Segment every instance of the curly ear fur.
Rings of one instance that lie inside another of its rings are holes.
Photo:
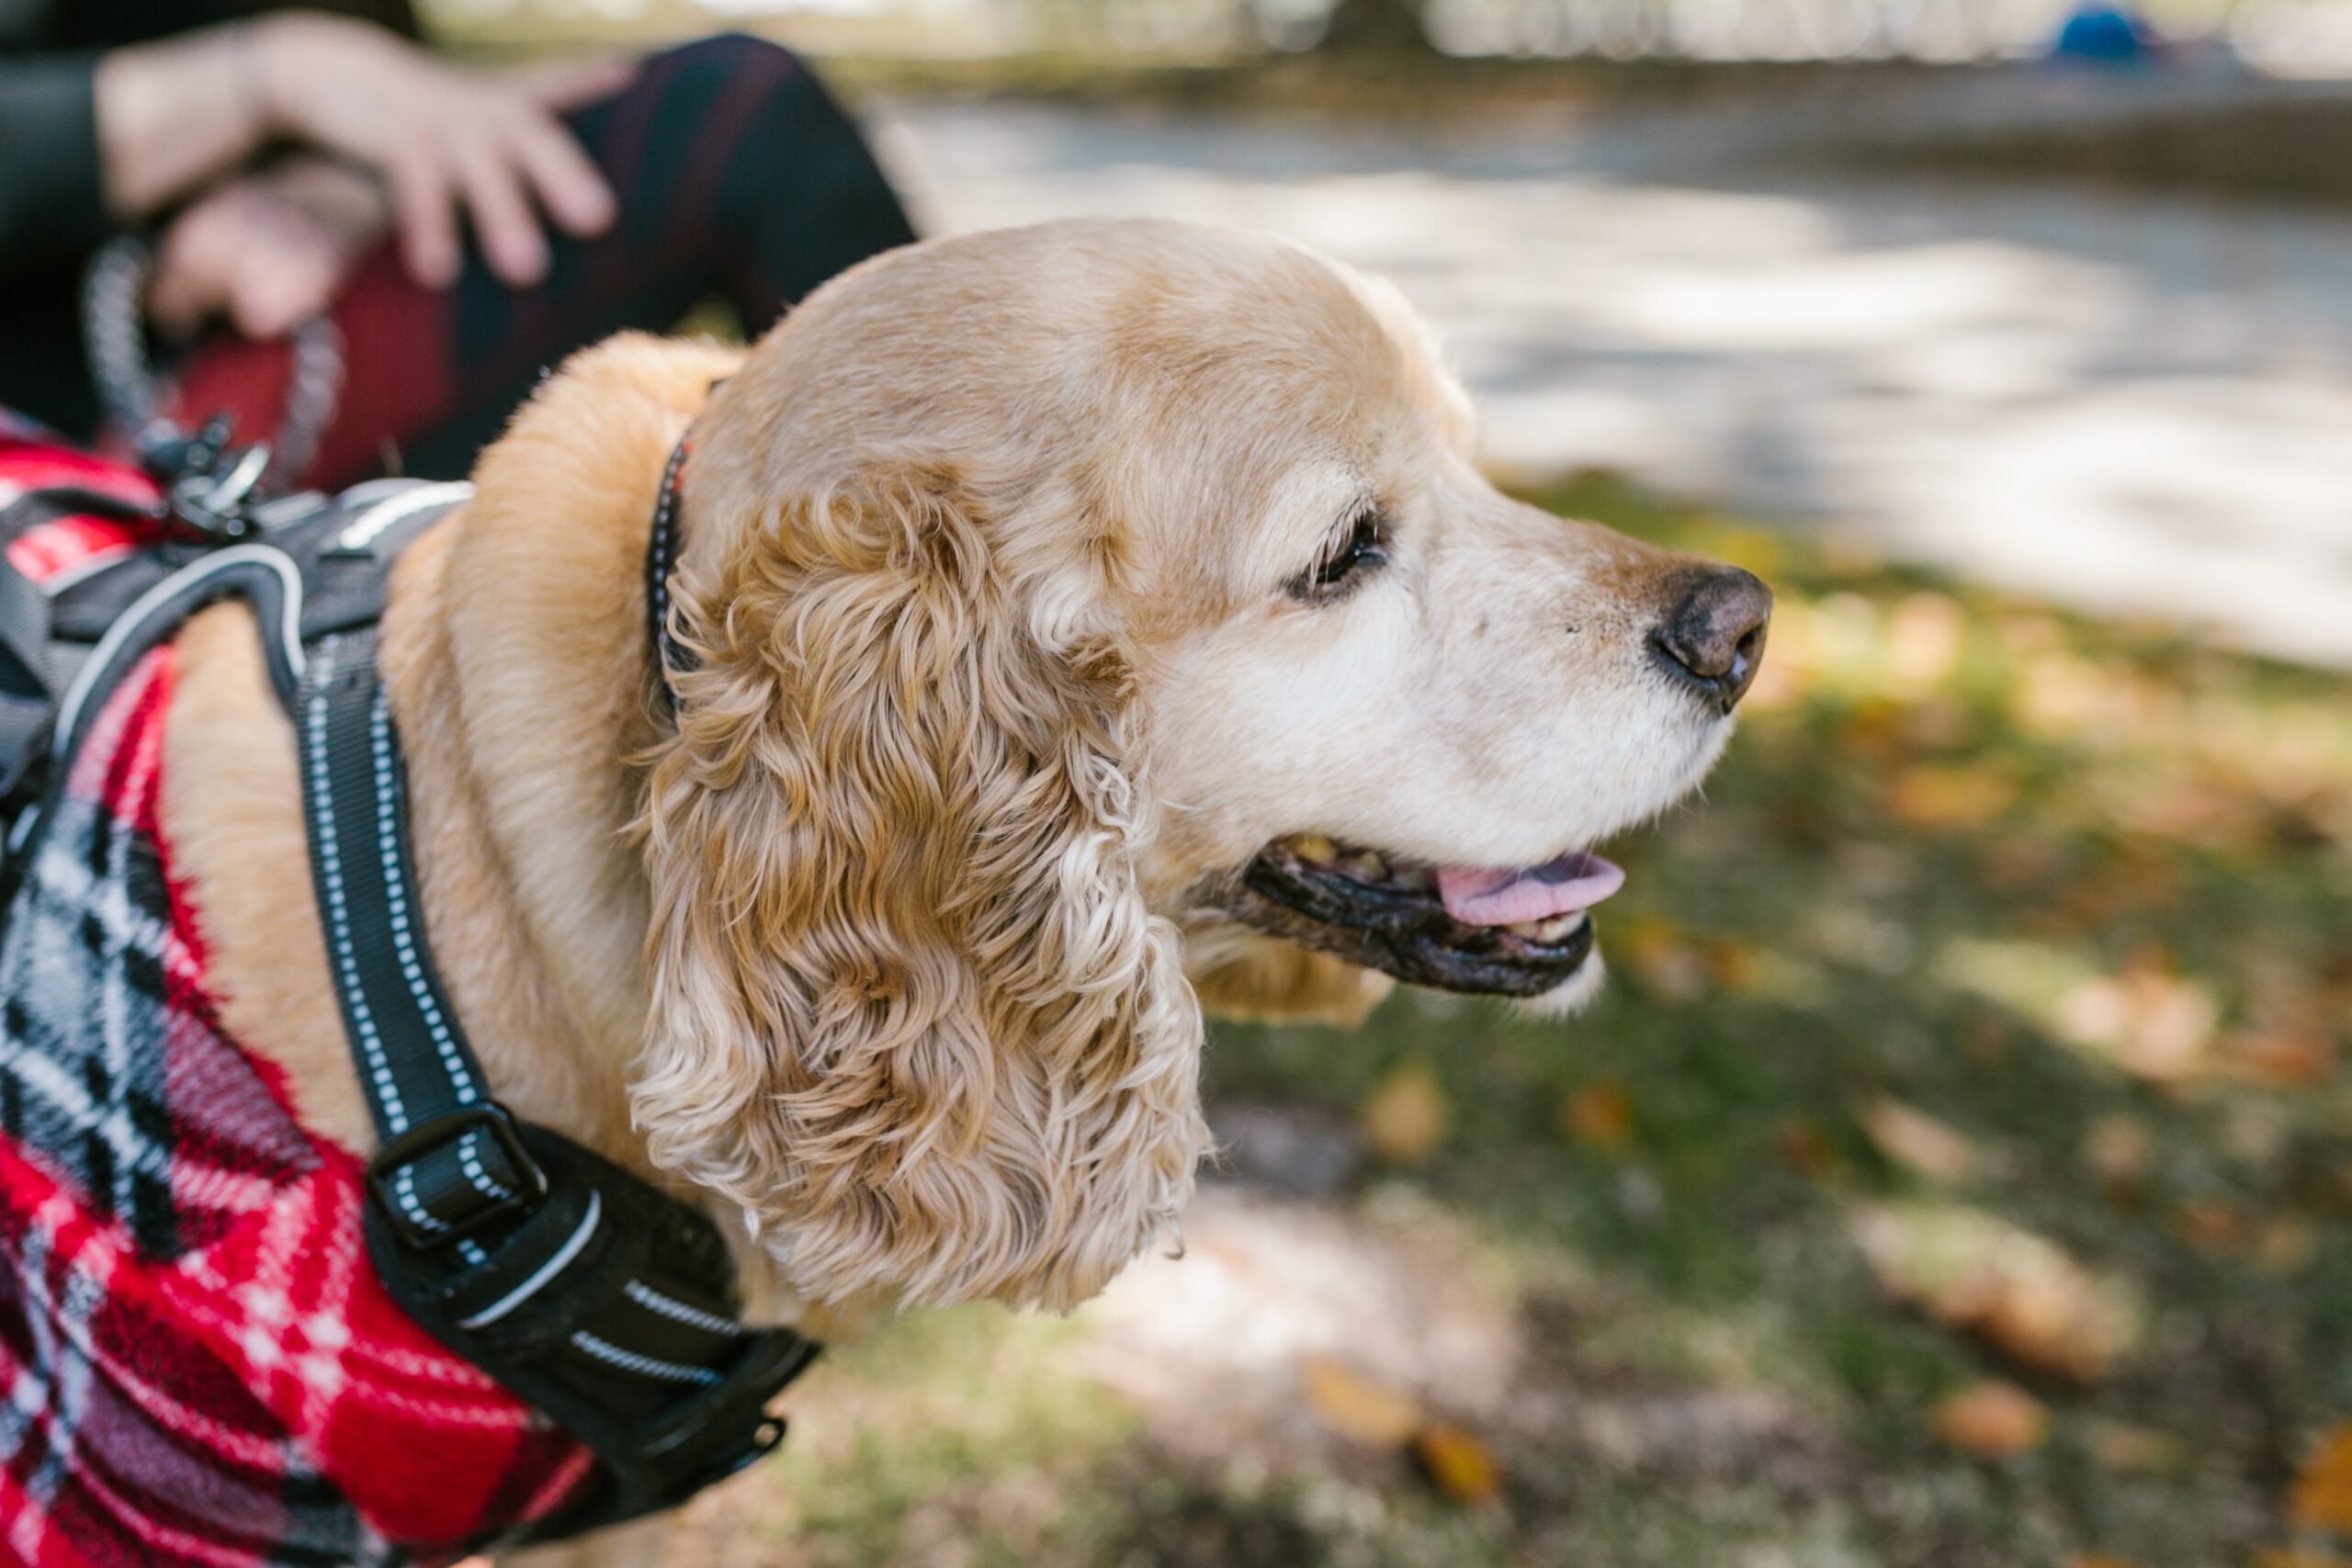
[[[978,1297],[1065,1307],[1087,1297],[1174,1220],[1208,1139],[1196,1103],[1201,1021],[1171,924],[1147,912],[1134,870],[1149,812],[1133,757],[1128,670],[1107,646],[1053,647],[1033,622],[1034,588],[1010,581],[970,494],[952,472],[899,472],[729,520],[679,581],[676,623],[700,666],[678,677],[680,723],[653,758],[641,831],[651,891],[651,1023],[631,1100],[655,1163],[740,1202],[797,1292],[817,1302],[879,1292],[926,1304]]]

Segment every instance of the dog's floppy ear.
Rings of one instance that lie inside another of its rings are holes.
[[[1207,1139],[1196,1105],[1200,1021],[1172,926],[1146,910],[1134,868],[1148,810],[1129,757],[1130,680],[1110,646],[1059,646],[1030,619],[1032,593],[1003,565],[979,506],[954,472],[916,468],[847,481],[827,493],[712,517],[711,545],[679,581],[674,622],[697,667],[676,675],[677,732],[654,756],[642,829],[651,896],[650,1036],[631,1095],[654,1162],[740,1202],[801,1294],[821,1302],[878,1292],[926,1304],[980,1296],[1064,1307],[1085,1298],[1173,1220]]]

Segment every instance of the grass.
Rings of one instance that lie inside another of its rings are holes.
[[[1442,1219],[1493,1265],[1479,1275],[1517,1328],[1521,1390],[1555,1390],[1567,1426],[1506,1408],[1475,1431],[1506,1477],[1498,1502],[1458,1504],[1393,1454],[1307,1445],[1269,1466],[1179,1457],[1143,1410],[1087,1375],[1089,1327],[979,1311],[905,1320],[840,1359],[768,1478],[707,1509],[696,1563],[1477,1565],[1935,1564],[1934,1568],[2324,1563],[2352,1504],[2325,1474],[2296,1483],[2352,1400],[2352,694],[2343,680],[2207,649],[2160,628],[2105,626],[1679,510],[1593,479],[1541,498],[1562,510],[1750,564],[1781,593],[1767,674],[1704,800],[1608,849],[1633,874],[1600,925],[1615,981],[1593,1011],[1565,1028],[1442,998],[1398,995],[1362,1031],[1216,1027],[1207,1094],[1352,1123],[1407,1082],[1433,1114],[1416,1137],[1370,1131],[1370,1165],[1331,1209],[1367,1228],[1400,1203]],[[1646,1449],[1597,1441],[1575,1418],[1592,1411],[1689,1411],[1690,1429]],[[1944,1402],[1987,1382],[2022,1390],[2035,1421],[1973,1427]]]

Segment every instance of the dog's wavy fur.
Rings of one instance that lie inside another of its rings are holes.
[[[1172,922],[1147,908],[1135,864],[1152,817],[1130,671],[1117,649],[1094,640],[1053,644],[1032,612],[1037,594],[991,537],[990,502],[952,468],[916,467],[856,475],[825,494],[757,495],[700,520],[716,533],[681,592],[676,616],[695,667],[677,677],[679,724],[655,753],[640,831],[651,886],[653,1007],[632,1101],[655,1163],[721,1194],[789,1242],[784,1266],[795,1288],[823,1298],[892,1287],[914,1303],[995,1297],[1065,1307],[1085,1298],[1174,1218],[1207,1140],[1194,1086],[1201,1024]]]
[[[1341,831],[1423,860],[1528,864],[1655,812],[1704,772],[1726,727],[1666,690],[1643,641],[1679,559],[1504,500],[1470,465],[1467,407],[1396,294],[1291,246],[1170,224],[1073,224],[910,247],[836,279],[751,352],[627,337],[578,356],[542,389],[479,466],[475,499],[411,548],[395,571],[381,657],[408,762],[424,921],[454,1003],[503,1100],[707,1207],[736,1243],[752,1311],[826,1336],[876,1304],[976,1299],[1069,1307],[1173,1227],[1208,1140],[1196,1097],[1204,1001],[1222,1012],[1356,1021],[1388,991],[1386,978],[1240,929],[1193,896],[1283,831]],[[220,608],[183,635],[161,810],[234,1035],[277,1066],[306,1122],[359,1151],[374,1143],[338,1019],[310,889],[292,740],[243,611]],[[1402,518],[1393,577],[1340,610],[1305,608],[1282,584],[1311,563],[1352,487],[1377,484]],[[673,626],[689,657],[669,713],[648,651],[641,563],[665,458],[692,428]]]

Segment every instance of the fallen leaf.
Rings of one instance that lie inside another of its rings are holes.
[[[1951,671],[1962,649],[1968,620],[1959,604],[1944,594],[1919,591],[1896,604],[1886,623],[1888,673],[1898,685],[1916,689],[1939,682]]]
[[[2041,1404],[2013,1383],[1988,1381],[1973,1384],[1940,1403],[1934,1411],[1933,1425],[1939,1436],[1952,1445],[1984,1459],[2007,1460],[2040,1447],[2048,1436],[2048,1416]]]
[[[1984,767],[1921,763],[1905,768],[1894,774],[1882,798],[1885,810],[1908,827],[1925,829],[1971,829],[1984,826],[2008,810],[2018,798],[2019,789],[2014,780]]]
[[[2187,889],[2170,860],[2144,849],[2121,849],[2101,864],[2067,879],[2057,892],[2057,905],[2067,918],[2064,924],[2072,931],[2098,931],[2127,917],[2178,908]]]
[[[2058,1000],[2053,1021],[2060,1033],[2077,1045],[2090,1050],[2128,1074],[2154,1083],[2173,1083],[2188,1078],[2204,1066],[2222,1010],[2210,990],[2172,972],[2168,956],[2154,952],[2137,957],[2120,976],[2098,977],[2077,985]]]
[[[1634,1131],[1634,1106],[1629,1094],[1620,1084],[1605,1082],[1584,1086],[1566,1096],[1561,1104],[1560,1118],[1562,1128],[1575,1141],[1603,1150],[1620,1150],[1631,1141]]]
[[[2301,1525],[2352,1533],[2352,1423],[2341,1423],[2327,1429],[2297,1480],[2289,1501],[2293,1516]]]
[[[1753,946],[1728,941],[1716,941],[1707,945],[1706,953],[1711,977],[1718,987],[1732,994],[1752,994],[1764,980],[1768,969],[1762,951]]]
[[[1874,698],[1856,704],[1848,713],[1838,737],[1838,750],[1846,755],[1877,761],[1892,761],[1906,750],[1904,730],[1905,713],[1901,705],[1883,698]]]
[[[2127,1188],[2134,1186],[2147,1174],[2154,1154],[2154,1133],[2146,1122],[2138,1118],[2120,1112],[2102,1116],[2090,1123],[2084,1137],[2083,1156],[2086,1164],[2111,1187]]]
[[[1379,1157],[1392,1164],[1409,1165],[1424,1162],[1443,1142],[1451,1126],[1451,1106],[1442,1087],[1426,1066],[1408,1065],[1396,1069],[1374,1089],[1361,1109],[1361,1124],[1367,1143]]]
[[[2127,1560],[2101,1554],[2077,1554],[2070,1560],[2066,1568],[2138,1568],[2138,1565]]]
[[[2280,1548],[2258,1551],[2249,1561],[2248,1568],[2352,1568],[2352,1562],[2332,1553],[2298,1548]]]
[[[1440,1492],[1457,1504],[1475,1506],[1487,1505],[1500,1496],[1503,1471],[1490,1449],[1479,1438],[1464,1428],[1443,1422],[1431,1422],[1413,1437],[1413,1453]]]
[[[2243,1208],[2222,1200],[2209,1200],[2185,1204],[2176,1214],[2176,1229],[2186,1241],[2208,1253],[2234,1254],[2245,1250],[2252,1238],[2250,1222]]]
[[[1851,1218],[1854,1236],[1883,1290],[1950,1326],[1973,1335],[2020,1366],[2086,1383],[2100,1379],[2137,1341],[2142,1314],[2136,1300],[2121,1282],[2092,1273],[2050,1241],[1986,1213],[1952,1202],[1860,1204]]]
[[[1792,1119],[1782,1123],[1778,1131],[1777,1142],[1781,1156],[1790,1167],[1804,1176],[1817,1179],[1828,1173],[1838,1163],[1837,1150],[1817,1127],[1801,1119]]]
[[[1642,988],[1668,1000],[1688,1001],[1702,995],[1708,985],[1712,966],[1704,948],[1667,921],[1656,917],[1640,917],[1624,929],[1619,946]]]
[[[2093,1422],[2086,1433],[2086,1447],[2099,1464],[2111,1471],[2144,1473],[2171,1473],[2184,1469],[2193,1457],[2187,1443],[2171,1434],[2154,1428],[2110,1421]]]
[[[2012,711],[2020,727],[2029,732],[2053,739],[2072,739],[2098,724],[2116,705],[2116,682],[2111,673],[2060,648],[2041,652],[2027,662],[2014,695]]]
[[[2288,1216],[2272,1220],[2262,1230],[2256,1243],[2256,1255],[2265,1269],[2277,1275],[2296,1274],[2310,1264],[2317,1250],[2317,1235],[2312,1224],[2299,1217]]]
[[[1882,1099],[1867,1109],[1860,1117],[1862,1128],[1883,1156],[1933,1180],[1953,1185],[1967,1180],[1977,1166],[1976,1150],[1963,1134],[1928,1114],[1891,1099]]]
[[[2334,1075],[2336,1064],[2333,1042],[2316,1030],[2239,1034],[2224,1039],[2219,1052],[2223,1071],[2243,1081],[2271,1088],[2299,1088],[2324,1082]]]
[[[1307,1405],[1323,1426],[1345,1438],[1371,1447],[1397,1449],[1410,1440],[1422,1423],[1423,1412],[1412,1395],[1376,1381],[1335,1359],[1316,1357],[1302,1367],[1302,1390]]]

